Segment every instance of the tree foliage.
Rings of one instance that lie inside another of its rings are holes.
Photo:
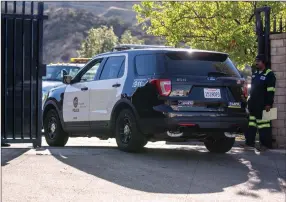
[[[118,42],[118,37],[114,34],[113,27],[108,28],[107,26],[102,26],[99,28],[92,28],[88,31],[88,35],[86,39],[82,42],[81,47],[78,53],[80,57],[92,57],[100,53],[111,51]]]
[[[271,7],[272,16],[282,16],[286,17],[286,4],[282,2],[235,2],[231,1],[219,2],[207,2],[203,1],[193,2],[153,2],[148,1],[134,5],[134,9],[137,13],[137,17],[138,23],[142,23],[145,30],[150,34],[157,36],[165,37],[168,45],[177,46],[181,44],[185,44],[193,48],[212,50],[225,52],[229,53],[232,58],[240,68],[247,63],[251,64],[256,53],[257,45],[255,31],[255,21],[254,10],[259,7],[267,5]]]
[[[131,32],[130,30],[126,30],[122,35],[120,41],[121,44],[144,44],[144,40],[140,40],[136,37],[132,36]]]
[[[79,57],[85,57],[89,58],[100,53],[102,53],[110,51],[117,45],[118,45],[118,38],[115,34],[112,25],[109,29],[107,26],[102,26],[99,28],[92,28],[88,31],[88,35],[86,39],[82,42],[80,50],[78,50],[78,53]],[[138,38],[131,35],[131,31],[130,30],[126,30],[121,36],[120,43],[123,44],[143,44],[144,42],[143,40],[139,40]]]

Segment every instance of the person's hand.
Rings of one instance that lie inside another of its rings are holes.
[[[271,106],[266,106],[265,108],[266,112],[269,112],[271,108]]]

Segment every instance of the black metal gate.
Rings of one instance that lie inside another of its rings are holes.
[[[45,72],[45,65],[42,64],[43,53],[42,49],[43,39],[43,20],[48,18],[43,15],[44,7],[43,2],[31,2],[27,3],[23,2],[1,2],[1,23],[2,28],[1,35],[1,98],[1,114],[2,118],[1,125],[1,141],[7,143],[33,143],[34,147],[41,146],[42,110],[42,77]]]
[[[258,43],[258,54],[264,54],[265,56],[266,64],[270,67],[271,62],[270,61],[270,41],[269,37],[270,33],[270,7],[262,7],[255,10],[256,22],[256,31]],[[263,18],[262,15],[262,14],[264,14]],[[263,21],[264,18],[264,23]]]
[[[272,16],[272,23],[271,20],[271,8],[266,6],[264,7],[258,8],[255,10],[256,24],[256,32],[258,44],[258,54],[263,54],[265,55],[266,63],[267,64],[270,69],[271,67],[270,44],[270,34],[286,32],[286,20],[281,17],[277,19],[277,17],[274,13]]]

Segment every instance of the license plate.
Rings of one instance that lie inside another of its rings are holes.
[[[220,99],[221,97],[220,89],[216,89],[204,88],[204,97],[207,98]]]

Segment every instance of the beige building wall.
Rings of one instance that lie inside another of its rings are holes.
[[[279,34],[274,34],[270,35],[271,53],[271,69],[275,72],[276,78],[276,87],[275,96],[274,107],[278,108],[278,119],[273,121],[272,120],[273,132],[273,137],[276,141],[275,147],[286,148],[286,33]]]

